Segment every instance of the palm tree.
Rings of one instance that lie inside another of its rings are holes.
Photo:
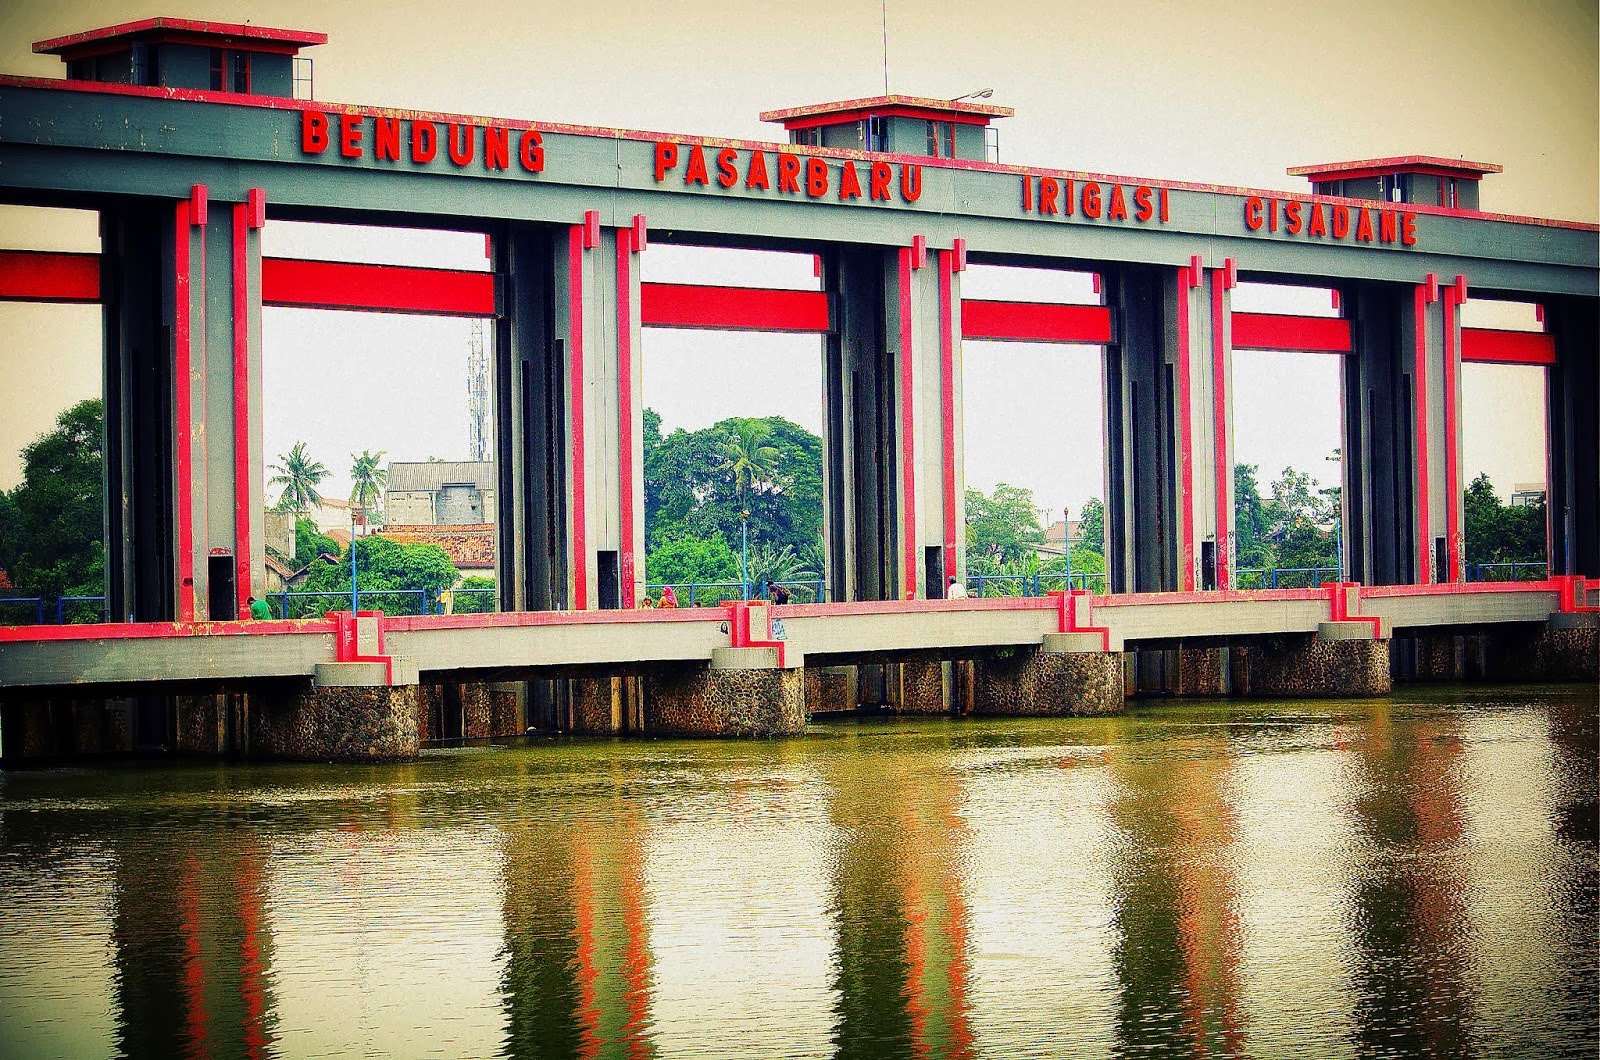
[[[780,450],[769,443],[772,435],[772,427],[767,421],[758,419],[738,419],[721,444],[721,454],[724,459],[717,471],[732,474],[737,494],[742,498],[749,489],[772,485],[777,464],[781,456]]]
[[[314,507],[320,507],[322,499],[317,487],[330,473],[322,464],[309,458],[304,441],[297,441],[288,453],[280,455],[279,463],[270,465],[268,469],[277,473],[269,480],[269,486],[283,486],[283,491],[277,506],[279,510],[302,514]]]
[[[352,454],[353,463],[351,473],[353,487],[350,497],[351,502],[365,510],[372,508],[386,485],[387,471],[381,464],[387,451],[373,452],[364,449],[360,455]]]

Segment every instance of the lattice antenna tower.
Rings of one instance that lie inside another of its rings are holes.
[[[472,460],[485,462],[492,459],[493,417],[490,395],[489,360],[485,332],[485,322],[481,319],[472,319],[470,332],[467,369],[469,428],[469,448]]]

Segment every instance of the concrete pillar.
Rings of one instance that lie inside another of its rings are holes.
[[[569,257],[566,229],[555,239],[547,226],[510,225],[493,240],[496,273],[503,278],[501,315],[495,323],[497,471],[499,477],[496,576],[502,604],[520,610],[547,610],[568,607],[572,572],[568,552],[571,437],[567,434],[568,333],[556,336],[552,312],[558,303],[571,306],[565,290],[556,295],[555,268]]]
[[[1464,514],[1461,477],[1459,308],[1467,288],[1454,277],[1433,276],[1411,286],[1371,283],[1341,287],[1341,302],[1351,323],[1353,350],[1345,365],[1344,521],[1348,576],[1365,584],[1426,584],[1463,579]]]
[[[1551,528],[1550,573],[1600,577],[1600,352],[1600,301],[1575,299],[1550,299],[1545,308],[1547,327],[1555,339],[1557,364],[1547,371],[1549,454],[1547,501]]]
[[[1343,628],[1313,635],[1289,635],[1254,638],[1251,643],[1233,648],[1230,663],[1234,694],[1245,697],[1270,698],[1357,698],[1386,696],[1391,691],[1390,640],[1372,638],[1370,632]],[[1362,623],[1326,623],[1327,627],[1354,627]]]
[[[715,648],[710,667],[688,665],[650,675],[646,680],[645,729],[649,735],[692,736],[746,736],[761,737],[803,734],[806,722],[805,685],[802,668],[778,668],[775,648]]]
[[[1105,270],[1102,284],[1118,325],[1106,350],[1107,504],[1108,559],[1112,591],[1173,591],[1194,578],[1195,563],[1180,562],[1180,511],[1187,511],[1192,522],[1187,532],[1198,535],[1205,527],[1203,494],[1193,487],[1184,498],[1181,436],[1182,408],[1190,408],[1190,436],[1198,437],[1195,415],[1208,388],[1196,354],[1203,353],[1196,295],[1180,292],[1179,269],[1125,266]],[[1188,309],[1188,375],[1171,370],[1183,351],[1180,341],[1179,307]],[[1189,445],[1190,459],[1200,459],[1199,448]],[[1178,384],[1187,378],[1187,392]]]
[[[1009,656],[978,660],[973,714],[1023,716],[1046,715],[1102,715],[1122,712],[1124,697],[1123,653],[1098,650],[1099,634],[1072,633],[1048,635],[1042,648],[1019,649]]]
[[[1204,270],[1198,257],[1175,271],[1171,281],[1161,278],[1162,320],[1160,344],[1172,371],[1175,466],[1171,487],[1175,490],[1176,538],[1175,588],[1179,591],[1232,587],[1234,570],[1233,531],[1231,344],[1231,294],[1235,273],[1228,267]],[[1126,341],[1119,354],[1123,359],[1136,350]]]
[[[118,699],[38,694],[9,694],[0,705],[0,762],[8,766],[20,765],[29,761],[92,757],[130,753],[133,749],[132,716],[128,702]]]
[[[558,251],[555,263],[555,334],[565,350],[568,503],[566,517],[570,569],[568,599],[573,609],[632,607],[644,585],[643,550],[642,417],[639,327],[638,233],[632,228],[600,227],[598,215],[568,230],[564,255]]]
[[[318,664],[316,681],[311,688],[266,686],[252,693],[250,718],[251,753],[264,758],[327,761],[388,761],[414,758],[419,750],[419,691],[414,664],[397,658],[388,662],[361,662]]]

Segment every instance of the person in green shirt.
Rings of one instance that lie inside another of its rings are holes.
[[[252,596],[247,599],[249,617],[253,620],[270,620],[272,616],[268,603],[264,600],[258,600]]]

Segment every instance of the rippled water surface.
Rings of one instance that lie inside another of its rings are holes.
[[[967,1056],[1594,1056],[1596,1052],[1596,698],[1588,689],[1423,690],[1378,703],[1139,705],[1121,719],[855,722],[818,726],[808,739],[766,743],[570,742],[429,752],[416,764],[383,767],[199,766],[0,774],[0,1056]]]

